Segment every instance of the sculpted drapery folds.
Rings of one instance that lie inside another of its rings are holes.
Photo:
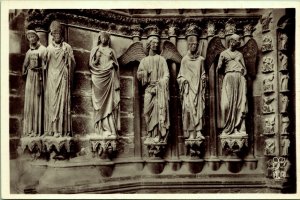
[[[196,36],[190,36],[188,39],[189,52],[183,58],[181,62],[181,67],[177,79],[179,86],[180,91],[180,95],[182,102],[182,108],[183,126],[184,134],[185,138],[194,139],[204,139],[201,132],[203,128],[204,122],[203,118],[204,114],[205,104],[205,85],[206,77],[204,67],[204,58],[197,53],[198,42]]]
[[[224,66],[225,75],[222,82],[221,101],[220,105],[221,109],[221,117],[220,121],[222,130],[222,135],[228,135],[235,134],[246,135],[245,120],[245,116],[248,111],[246,94],[247,92],[247,84],[245,76],[247,72],[244,60],[243,54],[236,49],[239,45],[239,35],[233,34],[229,40],[229,48],[223,51],[220,55],[217,68],[219,72]]]
[[[39,37],[37,33],[32,30],[26,31],[26,35],[30,45],[30,49],[27,51],[24,62],[23,67],[23,74],[26,78],[25,94],[24,111],[24,125],[23,132],[25,136],[40,136],[43,132],[42,123],[43,125],[43,106],[44,84],[44,72],[43,68],[45,63],[46,49],[39,41]]]
[[[116,136],[118,131],[120,130],[120,93],[119,70],[119,66],[115,54],[114,50],[110,48],[110,35],[105,32],[100,32],[98,40],[98,46],[92,49],[90,56],[90,62],[89,60],[92,82],[92,99],[94,110],[94,125],[96,133],[105,138],[112,136]]]
[[[149,55],[141,60],[138,69],[137,74],[137,78],[141,81],[142,85],[146,87],[145,91],[144,102],[144,115],[146,123],[147,131],[147,137],[146,141],[157,143],[162,142],[166,142],[170,124],[169,119],[169,72],[167,64],[166,59],[160,55],[157,54],[158,46],[159,42],[157,37],[151,36],[148,40]]]
[[[45,95],[45,133],[51,136],[53,135],[57,137],[62,136],[69,136],[72,134],[71,119],[71,90],[72,78],[75,65],[75,61],[72,49],[70,45],[63,41],[62,32],[62,28],[60,22],[55,21],[50,24],[51,35],[53,36],[53,40],[47,48],[47,77]]]

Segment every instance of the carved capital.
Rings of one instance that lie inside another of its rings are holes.
[[[186,32],[185,33],[186,37],[191,36],[198,36],[200,31],[199,27],[194,23],[190,23],[190,25],[189,23],[186,29]]]
[[[243,27],[244,36],[252,36],[252,34],[255,30],[255,28],[250,24],[248,24]]]
[[[229,19],[225,24],[225,35],[228,36],[226,35],[231,35],[235,33],[236,31],[236,23],[232,20],[234,19]]]
[[[171,37],[176,37],[178,35],[179,29],[176,25],[172,24],[170,26],[169,24],[168,31],[168,36]]]
[[[134,37],[140,37],[142,32],[142,27],[141,29],[140,25],[133,25],[130,27],[131,31],[131,35]]]
[[[94,156],[97,156],[101,158],[102,159],[112,158],[114,153],[116,152],[117,142],[116,143],[117,137],[114,135],[112,135],[108,137],[104,137],[96,134],[92,134],[87,136],[91,145],[91,150],[94,154]]]
[[[208,22],[207,27],[207,36],[209,37],[210,36],[214,36],[216,31],[215,26],[216,25],[212,22]]]
[[[146,27],[145,30],[147,34],[147,37],[154,36],[160,36],[160,29],[155,25],[150,25]]]

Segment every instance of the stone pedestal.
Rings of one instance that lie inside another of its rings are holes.
[[[185,144],[187,152],[187,156],[188,155],[191,157],[200,157],[201,153],[201,145],[203,141],[203,139],[185,139]]]

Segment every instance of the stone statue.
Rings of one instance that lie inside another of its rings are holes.
[[[274,78],[274,74],[272,74],[272,76],[267,78],[263,80],[263,89],[264,93],[273,92],[274,90],[273,82]]]
[[[138,68],[137,75],[138,80],[146,87],[145,91],[144,100],[144,115],[146,123],[147,131],[147,138],[144,143],[166,143],[170,123],[169,122],[169,72],[166,60],[163,56],[156,54],[159,46],[159,41],[156,36],[152,36],[148,38],[147,50],[149,51],[149,55],[141,60]]]
[[[275,98],[273,97],[265,96],[267,97],[263,97],[263,105],[262,109],[263,113],[273,113],[274,111],[274,109],[272,103],[273,102]]]
[[[44,101],[43,103],[44,87],[44,72],[43,68],[45,63],[46,47],[42,45],[39,41],[39,37],[37,33],[33,30],[29,30],[26,32],[26,36],[29,42],[30,48],[27,52],[25,58],[23,66],[23,76],[26,77],[25,95],[24,112],[24,123],[23,132],[25,136],[41,136],[43,133],[43,107]]]
[[[270,117],[272,118],[266,118],[265,121],[264,134],[267,135],[271,135],[275,134],[275,127],[274,129],[275,123],[275,117]]]
[[[279,46],[279,50],[287,50],[287,46],[288,38],[286,34],[285,33],[281,33],[283,34],[280,34],[279,40],[280,38]]]
[[[181,67],[177,79],[179,86],[180,90],[180,94],[182,102],[182,110],[183,126],[184,134],[185,138],[194,139],[204,139],[201,132],[203,128],[204,122],[203,118],[204,114],[205,106],[205,97],[206,77],[204,67],[204,58],[197,53],[198,42],[196,36],[188,36],[188,44],[189,50],[187,54],[183,58],[181,62]]]
[[[275,154],[276,147],[275,144],[275,140],[273,138],[269,138],[265,140],[265,155],[271,155]]]
[[[288,91],[289,90],[288,87],[289,75],[282,75],[281,80],[281,91]]]
[[[53,21],[50,26],[51,35],[53,36],[53,41],[48,45],[47,50],[47,64],[46,68],[47,72],[47,77],[45,95],[45,133],[49,136],[53,136],[57,137],[64,136],[71,136],[72,132],[71,123],[71,87],[73,71],[75,66],[75,61],[72,49],[70,45],[63,41],[63,31],[60,23],[56,21]]]
[[[281,113],[287,113],[289,101],[288,96],[282,96],[281,103],[282,101],[281,108]]]
[[[283,71],[288,70],[288,58],[285,54],[281,53],[279,53],[280,65],[280,71]]]
[[[288,134],[288,129],[290,122],[289,117],[285,116],[287,117],[282,117],[282,121],[281,134],[284,135],[288,135],[289,133]]]
[[[282,156],[288,156],[288,149],[290,145],[290,140],[285,136],[283,139],[282,137],[281,144],[282,152]]]
[[[101,137],[105,138],[113,136],[117,136],[117,133],[120,129],[120,92],[119,71],[119,67],[116,56],[114,50],[110,48],[110,35],[105,32],[100,32],[98,40],[98,46],[91,50],[89,65],[90,63],[90,67],[92,82],[92,99],[94,110],[94,125],[96,134],[100,135]]]
[[[219,71],[224,67],[225,74],[222,85],[221,100],[220,106],[221,108],[221,119],[220,119],[222,130],[222,135],[246,135],[245,120],[246,113],[248,112],[247,101],[246,92],[247,94],[247,84],[245,76],[247,72],[244,60],[243,54],[236,49],[239,45],[239,36],[233,33],[229,40],[229,48],[223,51],[220,55],[217,68],[217,71]]]

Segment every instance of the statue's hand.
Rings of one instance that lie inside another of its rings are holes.
[[[150,92],[153,96],[156,95],[156,89],[157,88],[153,87]]]

